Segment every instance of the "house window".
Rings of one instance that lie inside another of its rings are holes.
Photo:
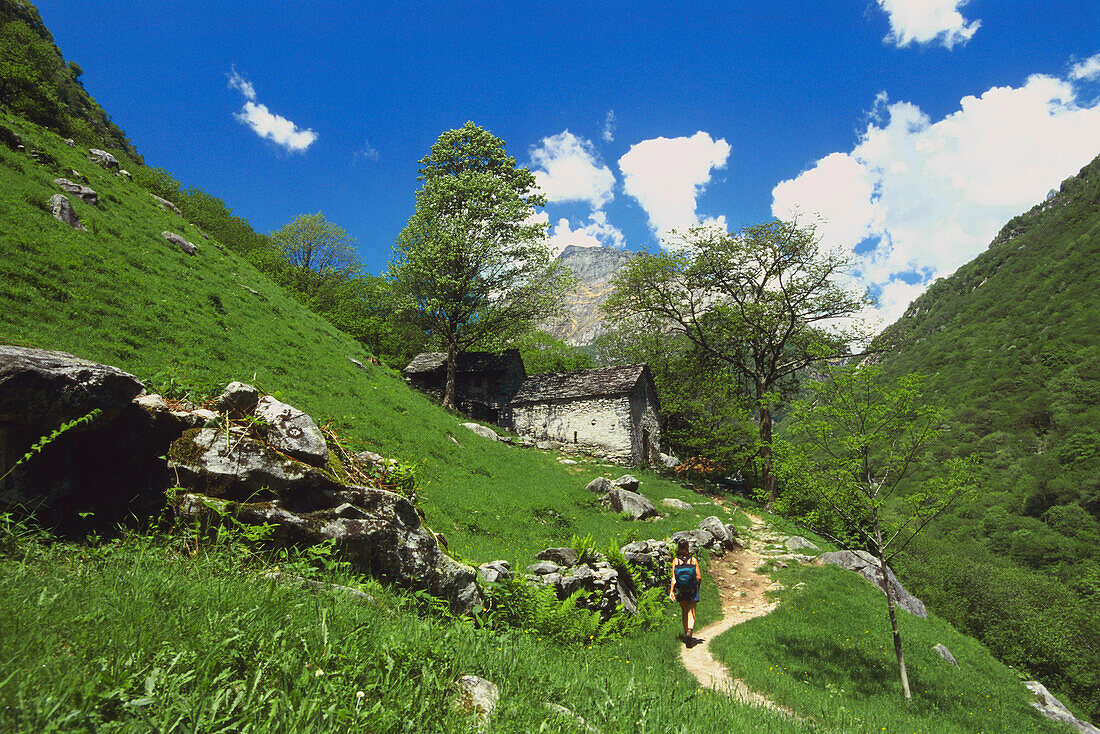
[[[577,442],[577,433],[578,432],[574,431],[573,440],[576,445]]]

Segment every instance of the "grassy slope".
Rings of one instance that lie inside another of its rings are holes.
[[[408,720],[424,721],[427,729],[462,730],[468,725],[445,712],[453,676],[473,671],[497,682],[502,690],[499,731],[574,730],[541,710],[542,700],[562,702],[607,731],[803,731],[800,726],[699,691],[676,661],[676,613],[651,634],[596,647],[560,647],[520,631],[502,634],[417,615],[409,599],[374,587],[383,607],[396,609],[394,618],[344,602],[256,586],[254,567],[239,567],[239,554],[227,548],[183,562],[181,550],[133,539],[94,550],[54,545],[30,552],[19,543],[0,552],[0,617],[21,622],[4,626],[0,640],[0,716],[12,730],[139,729],[181,721],[202,729],[261,720],[272,730],[332,730],[381,700],[384,711],[366,719],[374,729],[395,730]],[[597,507],[583,487],[595,474],[619,472],[591,462],[563,468],[552,455],[490,443],[460,428],[460,421],[407,388],[394,372],[380,367],[356,368],[346,357],[366,358],[359,346],[289,298],[232,253],[222,252],[179,218],[158,209],[140,188],[94,166],[51,134],[9,118],[3,121],[60,161],[85,173],[102,199],[99,207],[73,203],[92,232],[76,234],[53,220],[40,206],[54,191],[55,175],[23,155],[0,148],[0,340],[71,352],[127,369],[142,377],[164,374],[208,392],[235,378],[252,381],[321,418],[331,418],[362,447],[424,463],[424,505],[431,525],[448,536],[453,550],[476,561],[505,557],[522,568],[537,549],[591,533],[600,546],[625,540],[629,531],[658,537],[724,510],[705,504],[656,523],[632,525]],[[897,719],[878,701],[899,695],[891,678],[865,678],[875,702],[853,695],[839,701],[855,718],[816,715],[820,731],[851,731],[857,717],[869,731],[917,723],[932,730],[938,711]],[[1024,727],[1042,727],[1023,705],[1024,691],[981,669],[978,680],[1013,703]],[[650,497],[705,501],[687,490],[642,472],[643,489]],[[168,246],[158,233],[166,228],[182,233],[202,248],[193,258]],[[813,640],[818,618],[792,604],[789,624]],[[764,648],[740,663],[761,671],[775,660],[774,649]],[[716,615],[713,587],[705,587],[700,625]],[[943,641],[955,650],[973,644],[945,629]],[[761,678],[760,689],[781,694],[783,689]],[[874,598],[874,590],[857,588],[843,593]],[[355,690],[365,690],[366,705],[356,705]],[[310,679],[305,663],[326,673]],[[859,677],[860,658],[854,659],[850,675]],[[816,571],[807,571],[807,582],[816,589]],[[971,699],[944,706],[973,706]]]
[[[1096,652],[1100,639],[1100,404],[1100,241],[1100,161],[1098,157],[1065,182],[1055,196],[1009,222],[985,253],[929,288],[881,338],[900,345],[884,358],[884,368],[895,373],[914,371],[928,375],[927,390],[945,407],[950,432],[942,432],[932,449],[939,457],[974,455],[982,459],[982,492],[972,503],[932,526],[915,545],[904,570],[915,591],[956,626],[985,640],[1002,660],[1029,671],[1094,717],[1100,712],[1100,675]]]

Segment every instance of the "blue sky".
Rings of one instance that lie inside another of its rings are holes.
[[[472,120],[504,139],[511,154],[534,171],[550,200],[543,213],[553,249],[572,243],[655,248],[669,230],[707,221],[732,230],[779,215],[817,221],[825,245],[851,250],[857,258],[855,282],[880,296],[879,317],[892,321],[925,286],[981,253],[1006,220],[1030,207],[1100,152],[1100,17],[1094,0],[1035,3],[982,0],[782,0],[716,3],[521,3],[142,2],[78,3],[39,0],[39,10],[65,56],[84,68],[83,82],[151,164],[223,200],[258,231],[270,232],[300,214],[320,211],[355,237],[367,270],[380,274],[413,207],[418,161],[442,132]]]

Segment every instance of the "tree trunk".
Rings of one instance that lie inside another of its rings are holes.
[[[888,567],[886,563],[878,514],[876,510],[873,515],[875,535],[875,551],[880,564],[880,571],[882,575],[882,585],[887,600],[888,614],[892,631],[895,652],[898,663],[904,696],[907,704],[911,702],[911,694],[903,652],[901,636],[897,623],[895,604],[893,598],[889,582]]]
[[[456,410],[456,380],[458,349],[456,343],[452,342],[448,344],[448,349],[446,367],[446,378],[443,403],[443,407],[450,410]]]
[[[760,454],[762,469],[761,473],[763,490],[768,498],[768,503],[774,503],[777,498],[775,476],[773,470],[772,431],[772,418],[770,408],[761,404],[759,418],[759,425],[761,445]]]

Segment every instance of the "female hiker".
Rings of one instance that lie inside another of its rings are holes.
[[[683,637],[686,642],[691,642],[695,619],[695,611],[696,605],[699,600],[699,590],[701,574],[697,558],[690,553],[690,546],[687,540],[678,541],[676,557],[673,561],[672,577],[670,581],[669,599],[678,601],[682,611]]]

